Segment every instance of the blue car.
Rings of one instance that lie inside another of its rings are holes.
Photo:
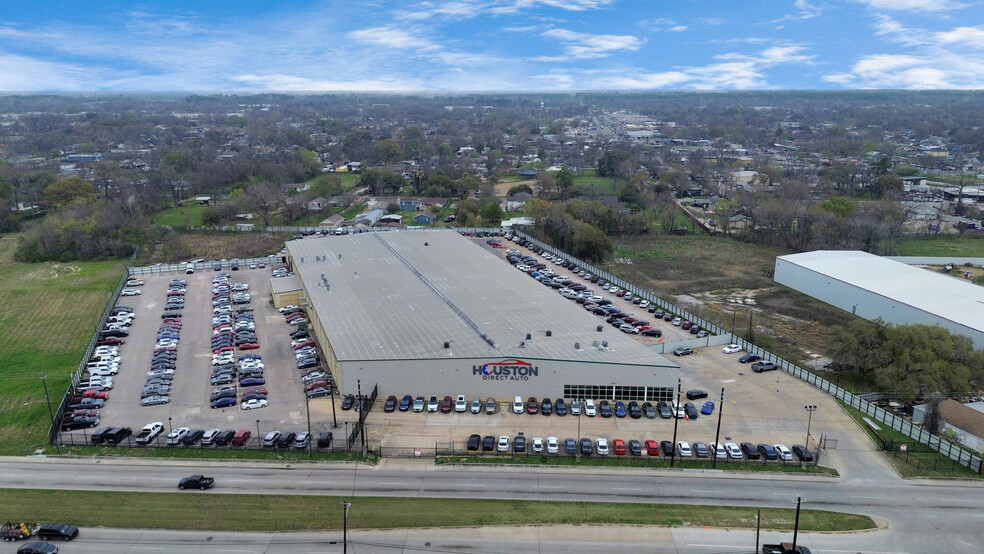
[[[714,403],[710,401],[706,401],[703,405],[701,409],[701,413],[705,415],[711,415],[715,407]]]
[[[621,401],[617,401],[615,405],[615,417],[622,418],[626,417],[626,411],[625,404]]]
[[[567,406],[563,398],[557,398],[555,405],[555,411],[558,416],[567,416]]]
[[[399,406],[399,411],[407,411],[410,409],[413,399],[411,395],[405,395],[401,400]]]
[[[215,409],[228,407],[237,405],[237,401],[235,397],[228,397],[224,398],[220,398],[216,400],[211,403],[211,408]]]
[[[265,384],[265,379],[258,377],[250,377],[248,378],[241,379],[239,383],[241,387],[247,387],[263,385]]]

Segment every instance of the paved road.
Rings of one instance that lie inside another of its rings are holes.
[[[101,489],[135,491],[174,491],[176,480],[194,470],[216,475],[217,483],[214,493],[299,494],[396,496],[509,498],[535,500],[600,501],[728,505],[756,507],[791,506],[798,495],[802,495],[808,508],[872,514],[885,528],[878,532],[842,535],[805,535],[814,552],[935,552],[945,543],[949,552],[984,552],[984,512],[979,508],[983,483],[938,483],[914,481],[873,482],[867,478],[828,478],[681,472],[662,470],[597,470],[589,468],[537,470],[504,467],[488,473],[487,468],[454,467],[436,470],[430,461],[388,460],[376,467],[344,465],[278,465],[259,463],[193,462],[162,466],[151,460],[118,460],[6,459],[0,462],[0,488]],[[353,532],[353,537],[365,543],[357,552],[391,551],[395,548],[418,551],[472,551],[505,552],[530,551],[534,540],[541,551],[610,551],[614,542],[620,551],[642,550],[672,552],[747,552],[755,537],[750,532],[694,529],[647,529],[641,541],[636,528],[548,527],[505,531],[500,528],[472,530],[423,530],[391,532]],[[216,551],[340,551],[326,542],[338,539],[338,532],[312,533],[309,542],[265,549],[276,541],[300,539],[296,534],[251,534]],[[182,534],[147,535],[144,531],[123,534],[128,543],[102,549],[117,551],[134,551],[160,548],[161,553],[188,550]],[[77,551],[92,541],[117,540],[118,534],[103,535],[87,530],[85,541],[79,541]],[[784,538],[778,533],[765,533],[763,541]],[[188,540],[205,540],[200,533]],[[153,464],[152,477],[146,470]]]

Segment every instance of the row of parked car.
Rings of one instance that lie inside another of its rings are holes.
[[[699,409],[694,403],[689,401],[675,407],[669,402],[663,401],[657,402],[619,401],[584,399],[542,398],[530,397],[524,401],[522,397],[516,396],[511,404],[513,413],[521,413],[564,416],[610,417],[639,419],[643,418],[654,419],[658,417],[666,419],[677,417],[692,420],[704,415],[714,414],[715,404],[706,400]],[[434,394],[427,400],[422,396],[405,395],[399,400],[396,395],[390,395],[385,401],[384,412],[402,411],[455,413],[494,414],[499,410],[499,402],[493,397],[485,398],[475,397],[470,400],[464,395],[440,397]],[[342,409],[359,408],[359,403],[353,394],[343,398]],[[687,393],[688,400],[696,400],[708,397],[706,391],[694,389]]]
[[[330,395],[335,385],[331,374],[322,370],[320,366],[320,359],[315,341],[306,328],[300,328],[290,332],[291,344],[298,369],[301,373],[301,382],[307,398],[325,397]],[[304,310],[296,306],[285,306],[279,310],[285,317],[287,323],[300,326],[300,323],[293,323],[301,319],[307,319]]]
[[[810,462],[814,458],[807,448],[801,445],[794,445],[791,449],[782,444],[755,444],[743,441],[740,445],[734,442],[714,443],[680,441],[675,444],[670,440],[657,441],[653,439],[631,440],[600,438],[567,438],[562,441],[556,437],[534,437],[530,440],[521,432],[514,437],[503,435],[498,437],[473,434],[467,439],[466,450],[472,452],[496,452],[502,454],[509,453],[556,454],[589,456],[593,455],[606,456],[647,456],[651,458],[701,459],[738,460],[793,461]]]
[[[180,311],[184,306],[184,298],[187,288],[187,281],[183,279],[173,278],[169,283],[162,320],[157,332],[157,340],[151,359],[150,369],[147,374],[147,378],[141,393],[141,405],[147,406],[170,403],[170,389],[177,367],[178,346],[183,322]]]

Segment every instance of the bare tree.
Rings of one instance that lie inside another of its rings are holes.
[[[245,192],[246,205],[252,210],[259,215],[263,221],[265,226],[270,226],[274,213],[283,205],[283,196],[279,187],[268,182],[258,184],[250,185]]]

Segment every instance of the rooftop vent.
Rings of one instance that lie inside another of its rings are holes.
[[[546,329],[545,334],[547,337],[551,337],[552,336],[552,332],[551,330],[547,330]]]
[[[603,326],[602,325],[598,325],[596,329],[598,332],[602,332],[603,328]]]

